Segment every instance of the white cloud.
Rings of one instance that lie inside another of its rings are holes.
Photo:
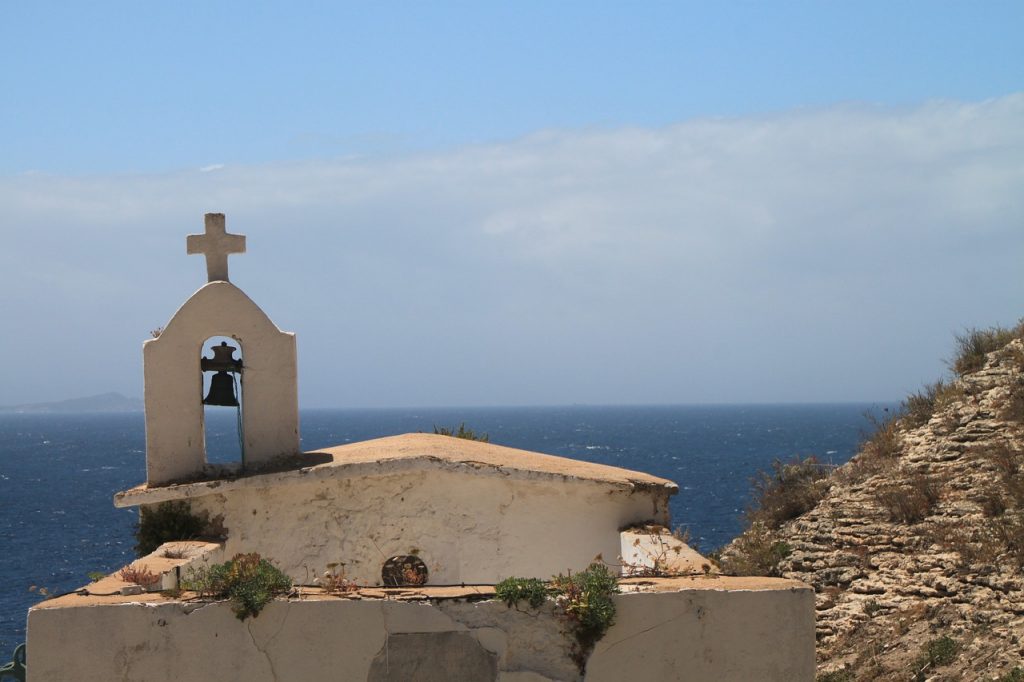
[[[0,215],[5,243],[0,282],[8,292],[31,280],[36,288],[18,295],[20,315],[53,336],[61,324],[36,313],[69,305],[68,290],[105,297],[99,321],[112,327],[105,344],[126,331],[107,308],[141,309],[158,324],[199,280],[202,264],[184,257],[184,233],[200,231],[203,211],[227,212],[229,230],[250,234],[248,255],[231,259],[234,278],[283,325],[298,330],[316,369],[302,378],[313,401],[350,404],[772,400],[896,397],[934,374],[949,332],[965,324],[1012,322],[1024,297],[1020,266],[1024,259],[1024,94],[978,103],[936,102],[901,110],[846,106],[758,118],[695,120],[660,129],[546,130],[522,139],[419,156],[203,167],[204,171],[132,176],[57,177],[39,174],[0,178]],[[0,342],[7,358],[27,354],[31,345],[19,334]],[[356,391],[339,396],[329,387],[335,374],[351,372]]]

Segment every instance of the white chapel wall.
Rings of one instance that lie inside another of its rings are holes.
[[[445,471],[419,470],[236,489],[192,499],[193,511],[205,511],[212,517],[223,514],[228,535],[224,554],[255,551],[272,559],[296,580],[307,580],[313,570],[322,572],[328,563],[344,562],[347,576],[362,584],[379,584],[381,566],[390,556],[416,554],[427,564],[431,584],[494,583],[509,576],[549,577],[555,573],[585,568],[597,554],[613,565],[620,551],[620,527],[651,519],[665,522],[667,493],[644,491],[627,492],[599,482],[543,478],[519,479]]]

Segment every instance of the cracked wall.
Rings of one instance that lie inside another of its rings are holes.
[[[416,554],[427,564],[431,584],[492,584],[513,575],[547,578],[556,573],[584,568],[598,553],[613,563],[621,550],[619,527],[654,518],[664,493],[631,492],[596,482],[544,478],[516,479],[437,470],[298,482],[266,488],[243,488],[193,499],[193,509],[221,516],[228,533],[225,555],[255,551],[269,558],[300,583],[308,583],[330,563],[343,562],[347,577],[364,585],[379,585],[383,563],[390,556]]]
[[[559,620],[550,602],[538,611],[511,609],[496,601],[435,600],[416,602],[308,598],[270,603],[257,618],[239,621],[225,602],[203,604],[183,602],[105,603],[74,606],[73,594],[54,605],[45,603],[29,611],[28,664],[30,682],[110,682],[178,682],[188,680],[268,682],[399,679],[410,670],[419,670],[430,679],[493,679],[499,682],[579,681]],[[764,589],[688,589],[671,592],[618,594],[616,622],[591,655],[585,680],[593,682],[609,680],[810,682],[814,676],[814,623],[812,590],[777,580]],[[417,667],[420,653],[435,658],[425,667]]]

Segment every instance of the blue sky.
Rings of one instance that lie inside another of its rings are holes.
[[[938,377],[958,329],[1018,320],[1024,299],[1024,169],[1024,6],[1020,3],[361,3],[181,3],[165,5],[40,3],[0,6],[0,237],[0,312],[8,329],[0,342],[5,358],[60,358],[41,367],[23,359],[0,366],[0,405],[117,390],[141,396],[140,342],[202,282],[202,259],[184,256],[184,234],[199,231],[206,211],[226,212],[230,231],[249,234],[249,253],[231,258],[232,279],[299,339],[301,400],[307,406],[890,400]]]
[[[547,128],[662,126],[695,117],[757,115],[849,101],[900,106],[935,98],[976,100],[1017,91],[1024,75],[1024,59],[1019,43],[1024,11],[1020,2],[734,3],[225,3],[38,3],[5,3],[0,33],[4,51],[3,170],[75,173],[157,171],[219,163],[253,163],[361,153],[393,153],[509,139]]]

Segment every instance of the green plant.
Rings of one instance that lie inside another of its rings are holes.
[[[1024,668],[1016,667],[999,678],[997,682],[1024,682]]]
[[[87,576],[91,582],[97,582],[105,578],[107,574],[101,571],[91,571],[87,573]]]
[[[202,597],[230,600],[233,604],[233,611],[241,621],[250,616],[257,617],[259,613],[274,597],[289,591],[292,585],[291,579],[266,559],[256,553],[237,554],[227,562],[192,571],[183,582],[184,589],[195,591]]]
[[[984,367],[987,353],[1000,350],[1014,339],[1024,337],[1024,321],[1015,327],[1009,329],[998,326],[994,326],[986,329],[971,328],[955,336],[956,347],[954,357],[948,364],[959,377],[979,370]]]
[[[926,642],[922,651],[914,660],[913,667],[915,675],[913,680],[923,682],[926,678],[926,671],[952,663],[961,647],[957,641],[948,636],[943,636]]]
[[[777,528],[786,521],[797,517],[813,508],[825,495],[830,485],[828,478],[828,469],[813,456],[802,460],[798,456],[787,463],[777,459],[773,463],[771,472],[762,472],[752,481],[753,499],[752,507],[747,513],[747,518],[752,522],[759,521],[772,528]]]
[[[573,637],[571,655],[579,670],[580,674],[584,674],[587,660],[595,645],[604,635],[614,622],[616,612],[613,595],[618,592],[618,579],[603,562],[596,560],[583,571],[557,575],[548,583],[535,578],[510,577],[495,585],[495,595],[511,608],[520,601],[526,601],[533,609],[542,606],[548,596],[553,596],[557,606],[568,625],[566,633]]]
[[[136,544],[134,548],[138,557],[144,556],[154,551],[164,542],[193,539],[202,535],[209,522],[207,514],[193,514],[189,502],[179,500],[166,502],[153,506],[145,506],[140,509],[139,520],[135,527]]]
[[[485,433],[481,434],[477,434],[471,429],[466,428],[464,422],[459,425],[458,430],[451,428],[434,426],[434,434],[483,442],[489,442],[489,435]]]
[[[541,580],[533,578],[510,577],[498,583],[495,587],[496,596],[510,607],[521,601],[525,601],[533,608],[539,608],[546,600],[548,593],[548,586]]]
[[[569,628],[575,640],[572,655],[581,675],[585,673],[586,662],[594,646],[604,635],[614,622],[616,610],[612,597],[618,590],[618,578],[602,563],[595,561],[586,570],[575,573],[560,574],[552,579],[552,588],[556,595],[556,601],[562,609],[569,624]]]

